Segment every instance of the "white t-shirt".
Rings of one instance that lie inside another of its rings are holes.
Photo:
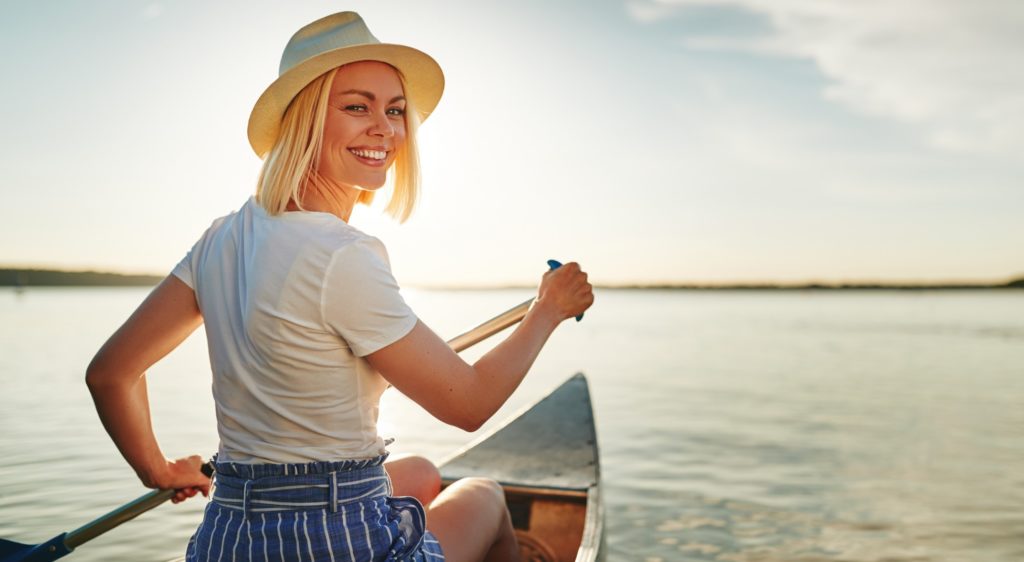
[[[317,212],[289,212],[272,217],[252,198],[238,211],[216,220],[172,272],[195,291],[207,334],[220,442],[219,460],[248,463],[287,463],[368,458],[384,453],[384,442],[377,433],[378,401],[388,384],[362,357],[400,339],[412,329],[418,320],[400,295],[383,244],[330,214]]]

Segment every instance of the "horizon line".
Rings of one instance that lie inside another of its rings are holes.
[[[921,289],[1024,287],[1024,274],[1000,279],[972,280],[910,280],[888,281],[864,279],[831,280],[811,279],[800,281],[775,281],[769,280],[747,281],[639,281],[594,283],[594,288],[615,290],[632,289],[664,289],[695,290],[736,289],[740,290],[767,289]],[[18,267],[0,266],[0,286],[67,286],[134,285],[139,286],[154,285],[167,275],[145,273],[126,273],[93,269],[54,269],[35,267]],[[534,289],[537,285],[520,283],[406,283],[405,288],[424,290],[511,290]],[[30,280],[28,275],[37,275],[37,280]]]

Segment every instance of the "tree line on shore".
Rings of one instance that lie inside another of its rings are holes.
[[[69,271],[38,269],[10,269],[0,269],[0,286],[15,287],[72,286],[152,286],[158,283],[163,277],[152,275],[133,275],[92,271]]]

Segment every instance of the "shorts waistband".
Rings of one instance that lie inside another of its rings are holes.
[[[274,463],[241,463],[220,461],[215,454],[214,461],[217,475],[227,475],[249,479],[258,479],[277,476],[324,475],[334,472],[349,472],[377,466],[382,466],[390,453],[385,453],[378,456],[366,459],[359,459],[336,461],[315,461],[303,463],[278,464]]]
[[[392,491],[391,481],[383,467],[386,454],[376,458],[361,460],[288,464],[252,464],[215,462],[216,471],[213,501],[225,507],[242,511],[248,516],[253,513],[317,510],[325,509],[336,513],[340,505],[389,496]]]

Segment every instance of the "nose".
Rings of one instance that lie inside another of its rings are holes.
[[[395,126],[386,114],[387,113],[374,113],[373,121],[368,132],[372,136],[379,136],[385,138],[389,138],[395,136]]]

